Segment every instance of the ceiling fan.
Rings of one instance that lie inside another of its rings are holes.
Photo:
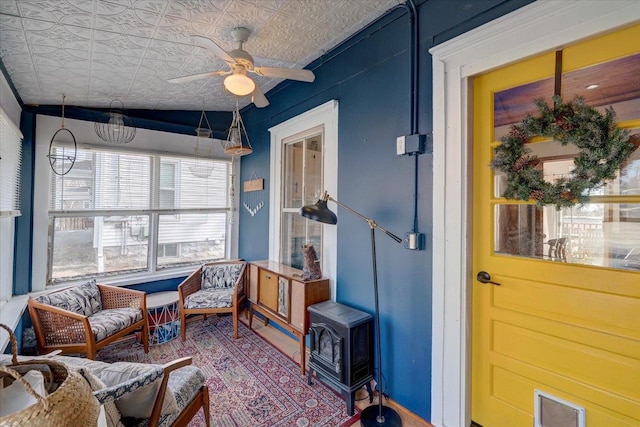
[[[206,37],[197,35],[191,36],[192,40],[199,46],[211,51],[227,63],[230,69],[226,71],[214,71],[168,79],[169,83],[182,83],[217,76],[227,76],[224,81],[225,88],[232,93],[239,96],[245,96],[251,94],[254,103],[258,108],[266,107],[269,103],[264,94],[252,79],[248,77],[246,73],[252,73],[263,76],[270,77],[288,79],[306,82],[312,82],[316,79],[312,70],[300,69],[293,69],[274,67],[256,67],[252,56],[243,49],[243,45],[248,39],[250,32],[246,27],[234,27],[231,32],[233,38],[238,44],[237,49],[227,52],[212,40]]]

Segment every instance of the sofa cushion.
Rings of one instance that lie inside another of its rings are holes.
[[[232,264],[225,264],[205,265],[202,267],[201,282],[201,289],[210,289],[233,288],[237,280],[244,263],[234,263]]]
[[[116,400],[116,404],[123,417],[142,418],[148,418],[151,414],[156,395],[161,384],[161,377],[151,384],[146,385]],[[158,365],[128,362],[115,362],[105,369],[101,371],[100,378],[107,386],[113,386],[124,383],[136,377],[144,378],[144,376],[158,368]],[[164,398],[161,414],[171,414],[179,411],[178,406],[171,390],[167,388]]]
[[[109,309],[100,311],[88,317],[91,328],[97,342],[111,336],[119,331],[126,328],[139,321],[142,320],[142,313],[140,309],[136,308],[120,308],[116,309]]]
[[[209,288],[207,289],[202,289],[186,297],[184,303],[184,308],[188,309],[211,308],[227,308],[232,307],[234,288],[224,289]]]
[[[99,290],[95,278],[80,285],[68,288],[40,296],[35,299],[41,303],[50,305],[89,317],[93,314],[102,310],[102,304]]]

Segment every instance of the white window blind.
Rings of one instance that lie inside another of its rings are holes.
[[[0,106],[0,216],[15,216],[20,215],[20,177],[22,154],[22,135],[20,131],[16,126],[9,118]]]

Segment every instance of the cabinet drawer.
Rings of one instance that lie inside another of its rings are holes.
[[[258,303],[276,312],[278,309],[278,275],[266,270],[260,269],[259,274],[259,296]]]

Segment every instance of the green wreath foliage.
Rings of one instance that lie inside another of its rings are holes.
[[[509,133],[501,139],[501,144],[495,148],[494,157],[491,167],[506,174],[506,187],[502,197],[518,200],[535,200],[538,206],[555,205],[557,209],[587,203],[591,191],[604,185],[606,181],[616,178],[617,172],[635,149],[629,138],[629,132],[617,127],[615,111],[609,107],[603,114],[585,103],[584,98],[578,97],[571,102],[565,103],[556,95],[553,99],[553,108],[549,107],[543,99],[534,100],[539,112],[537,116],[527,115],[521,123],[512,126]],[[540,161],[525,144],[534,136],[550,137],[564,146],[571,143],[580,150],[574,161],[574,167],[568,177],[557,178],[553,183],[544,180],[542,168],[537,167]]]

